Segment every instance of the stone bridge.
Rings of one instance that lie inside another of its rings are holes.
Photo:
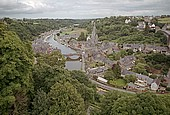
[[[69,54],[63,54],[66,58],[67,61],[77,61],[81,59],[82,59],[82,55],[78,53],[71,53]],[[75,55],[75,59],[74,57]]]

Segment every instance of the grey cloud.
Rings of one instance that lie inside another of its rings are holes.
[[[153,15],[170,14],[170,6],[169,8],[170,1],[168,0],[83,0],[35,0],[37,1],[31,0],[9,0],[10,2],[11,3],[4,2],[7,0],[0,0],[1,1],[0,8],[0,17],[6,16],[17,17],[27,17],[34,18],[38,17],[38,18],[42,17],[57,18],[92,18],[109,16],[116,15]]]

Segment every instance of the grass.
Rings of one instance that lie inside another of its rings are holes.
[[[162,18],[158,19],[159,23],[165,23],[163,24],[167,23],[170,24],[170,18],[168,17],[166,18]]]
[[[126,85],[126,81],[123,79],[116,79],[109,81],[110,84],[116,87],[121,87],[121,88],[125,86]]]
[[[86,29],[78,28],[69,28],[65,30],[61,33],[61,35],[70,34],[80,34],[81,32],[85,32],[83,33],[87,34],[87,30]]]

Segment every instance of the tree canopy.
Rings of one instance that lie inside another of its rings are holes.
[[[10,31],[4,31],[1,33],[0,40],[0,113],[5,114],[25,114],[25,110],[24,106],[27,102],[27,98],[26,93],[30,90],[32,89],[32,75],[31,70],[33,66],[33,54],[30,49],[28,49],[29,44],[22,42],[16,34]]]
[[[169,95],[164,95],[164,97],[157,95],[149,93],[145,93],[134,95],[131,94],[131,95],[125,93],[121,93],[116,91],[113,91],[106,94],[101,103],[101,114],[104,115],[141,115],[161,115],[159,114],[165,115],[170,114],[170,113],[169,106],[170,108],[169,101]]]

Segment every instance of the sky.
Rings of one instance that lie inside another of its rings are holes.
[[[170,0],[0,0],[0,18],[6,17],[15,18],[55,18],[53,19],[60,18],[85,19],[106,17],[123,15],[124,16],[144,16],[169,15],[170,13]]]

